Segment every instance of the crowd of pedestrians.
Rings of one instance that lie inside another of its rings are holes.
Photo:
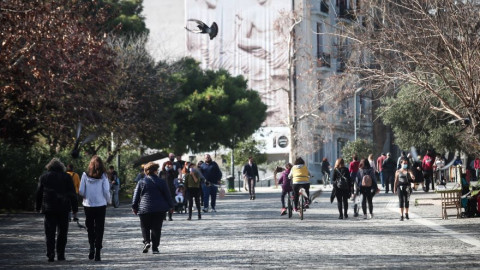
[[[66,168],[60,160],[54,158],[46,166],[46,171],[39,179],[36,197],[36,210],[45,214],[44,224],[48,261],[53,262],[56,254],[58,261],[65,260],[65,247],[67,242],[68,226],[72,215],[77,221],[78,201],[81,200],[84,209],[89,248],[88,256],[90,260],[100,261],[104,231],[107,205],[118,199],[120,180],[112,165],[107,170],[101,158],[95,155],[91,159],[81,178],[74,172],[71,163]],[[427,151],[424,156],[413,157],[411,153],[403,153],[395,163],[390,153],[382,153],[376,160],[371,153],[367,158],[354,155],[347,168],[344,158],[337,158],[332,169],[326,157],[322,161],[322,175],[332,186],[331,203],[336,199],[340,219],[348,219],[349,199],[353,198],[354,217],[360,213],[360,202],[364,220],[374,218],[373,197],[380,192],[380,183],[387,194],[391,191],[398,196],[400,215],[400,220],[409,219],[409,203],[410,195],[420,184],[425,192],[435,188],[434,180],[441,184],[445,176],[445,159],[440,155]],[[162,166],[152,162],[142,165],[142,170],[135,179],[136,185],[133,195],[132,212],[139,217],[143,246],[142,252],[147,253],[151,247],[153,254],[158,254],[163,223],[167,219],[172,222],[173,211],[183,209],[188,210],[188,220],[192,220],[194,205],[200,220],[203,212],[216,212],[216,200],[222,173],[217,163],[207,153],[204,160],[196,164],[183,161],[172,153]],[[293,192],[294,211],[299,211],[299,198],[302,189],[307,194],[304,208],[309,208],[310,200],[310,180],[312,176],[305,162],[301,157],[296,157],[294,164],[286,163],[285,168],[277,167],[275,173],[282,173],[278,182],[282,186],[281,199],[281,216],[286,214],[285,196]],[[243,175],[248,184],[250,200],[255,200],[255,183],[259,181],[258,169],[251,156],[243,168]],[[475,178],[479,178],[480,160],[477,158],[470,163]],[[461,165],[461,159],[457,158],[453,165]]]

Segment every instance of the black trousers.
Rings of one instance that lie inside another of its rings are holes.
[[[342,212],[342,208],[345,215],[347,215],[348,209],[348,199],[351,191],[337,188],[336,193],[337,202],[338,210],[340,215],[343,216]]]
[[[144,239],[143,243],[152,243],[152,250],[158,250],[159,244],[160,244],[161,232],[163,224],[166,214],[166,212],[156,212],[154,213],[139,214],[140,221],[143,239]]]
[[[248,185],[249,191],[249,195],[255,195],[255,184],[256,186],[255,178],[248,178]]]
[[[409,208],[410,189],[410,188],[411,187],[403,185],[405,186],[398,186],[397,191],[399,199],[399,208]]]
[[[366,188],[362,187],[360,191],[361,192],[363,196],[362,201],[362,206],[363,214],[366,215],[367,213],[367,201],[368,203],[368,209],[370,214],[374,213],[373,212],[373,205],[372,201],[374,194],[371,189],[370,187]]]
[[[388,193],[390,189],[393,193],[394,189],[394,180],[395,172],[383,171],[383,175],[385,186],[385,191]]]
[[[309,197],[310,199],[309,191],[310,187],[310,183],[307,183],[303,184],[293,184],[294,199],[294,203],[295,209],[298,209],[299,199],[299,192],[301,188],[304,188],[307,196],[306,202],[308,203]]]
[[[101,206],[99,207],[84,207],[85,216],[86,216],[85,224],[87,228],[88,236],[88,240],[91,248],[102,249],[102,244],[103,240],[104,230],[106,211],[106,206]]]
[[[195,199],[195,204],[199,214],[200,216],[200,210],[201,212],[200,205],[201,189],[199,188],[189,188],[188,191],[188,205],[189,217],[193,216],[192,215],[193,202]]]
[[[55,248],[56,246],[57,256],[59,257],[63,257],[65,253],[65,249],[67,241],[67,237],[69,224],[69,212],[63,213],[45,213],[44,224],[45,233],[46,237],[47,253],[47,257],[52,258],[55,256]],[[56,234],[57,238],[55,240]]]

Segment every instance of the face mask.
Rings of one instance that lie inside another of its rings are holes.
[[[407,169],[408,168],[408,164],[404,164],[402,165],[403,169]]]
[[[169,158],[172,163],[174,160],[174,158]]]

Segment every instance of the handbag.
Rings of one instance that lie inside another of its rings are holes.
[[[220,199],[223,199],[224,198],[226,193],[224,188],[222,187],[220,187],[219,196]]]

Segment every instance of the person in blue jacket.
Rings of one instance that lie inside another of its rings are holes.
[[[204,207],[203,211],[208,213],[209,201],[211,197],[211,208],[213,212],[216,212],[215,205],[216,207],[216,198],[218,190],[217,185],[221,183],[222,173],[217,163],[211,159],[211,155],[207,154],[205,156],[205,161],[200,168],[201,174],[205,177],[206,181],[203,193]]]
[[[166,212],[173,210],[174,204],[169,189],[165,180],[159,178],[157,174],[160,166],[156,163],[150,162],[144,166],[145,177],[139,181],[135,189],[132,205],[132,210],[134,214],[139,216],[143,239],[144,246],[143,253],[148,253],[150,247],[152,247],[152,254],[159,254],[159,247],[163,222],[166,216]]]

